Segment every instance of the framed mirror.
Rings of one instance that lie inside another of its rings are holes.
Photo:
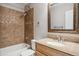
[[[78,4],[77,3],[76,4],[75,3],[53,3],[48,5],[48,32],[54,32],[54,31],[59,31],[60,32],[60,31],[66,31],[69,32],[69,31],[72,31],[75,32],[77,28],[77,25],[76,23],[78,19],[77,15],[78,16],[78,8],[77,7],[78,7]],[[77,9],[77,10],[76,10]]]

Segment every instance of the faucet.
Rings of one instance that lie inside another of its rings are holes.
[[[62,43],[64,40],[63,38],[62,40],[62,37],[58,35],[57,34],[58,40],[58,42]]]

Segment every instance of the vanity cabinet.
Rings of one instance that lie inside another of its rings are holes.
[[[70,54],[57,50],[44,45],[37,43],[36,44],[36,50],[35,55],[38,56],[72,56]]]
[[[46,56],[38,51],[36,51],[35,54],[37,56]]]

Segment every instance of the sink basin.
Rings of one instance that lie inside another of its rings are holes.
[[[64,44],[59,42],[51,41],[53,42],[46,42],[49,44],[53,46],[57,46],[60,47],[64,46]]]

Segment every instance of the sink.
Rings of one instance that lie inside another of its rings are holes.
[[[47,44],[49,44],[53,46],[57,46],[60,47],[64,46],[64,43],[57,42],[55,41],[50,41],[52,42],[47,42]]]

